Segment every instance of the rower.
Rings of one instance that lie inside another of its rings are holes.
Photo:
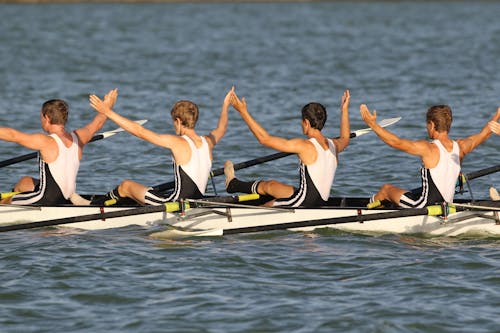
[[[199,113],[198,106],[191,101],[183,100],[176,102],[170,111],[176,135],[155,133],[116,113],[109,106],[94,95],[90,95],[90,104],[96,111],[112,120],[128,132],[144,140],[156,145],[170,150],[172,154],[175,179],[175,183],[173,192],[166,194],[131,180],[125,180],[114,189],[103,197],[93,201],[93,205],[107,205],[114,204],[126,198],[130,198],[141,204],[156,205],[167,202],[186,198],[195,199],[203,198],[211,169],[212,161],[212,151],[215,146],[222,138],[226,132],[228,119],[229,97],[234,87],[227,94],[223,102],[217,127],[205,136],[200,136],[196,133],[195,128]]]
[[[14,142],[25,147],[39,152],[39,178],[35,179],[29,176],[22,177],[13,189],[14,195],[2,200],[1,203],[49,205],[69,203],[70,196],[76,191],[76,179],[84,146],[89,143],[93,136],[105,123],[106,117],[99,114],[87,125],[72,132],[68,132],[65,127],[68,118],[69,106],[64,100],[54,99],[44,102],[40,114],[41,128],[48,134],[42,133],[29,134],[10,128],[0,128],[0,140]],[[116,89],[110,91],[104,98],[104,104],[110,107],[114,105],[118,93]]]
[[[426,124],[428,136],[433,141],[421,140],[409,140],[400,138],[393,133],[383,128],[376,123],[376,110],[372,114],[364,103],[360,107],[360,112],[363,119],[372,130],[389,146],[413,155],[419,156],[422,162],[421,175],[421,187],[413,191],[409,191],[390,184],[384,184],[376,194],[372,196],[368,206],[372,208],[380,205],[382,201],[386,200],[405,208],[419,208],[442,202],[453,202],[456,180],[459,175],[463,158],[491,136],[492,131],[487,123],[480,132],[463,139],[452,140],[449,136],[452,120],[452,112],[450,107],[446,105],[437,105],[429,108],[426,115]],[[500,106],[491,121],[496,122],[500,117]]]
[[[240,192],[245,193],[256,193],[274,198],[265,205],[270,206],[283,206],[292,207],[307,206],[311,207],[325,205],[328,201],[338,162],[338,154],[348,146],[350,139],[350,131],[348,111],[350,94],[347,89],[342,96],[341,106],[340,137],[336,139],[330,139],[325,137],[322,132],[327,116],[326,108],[319,103],[309,103],[302,108],[302,119],[301,123],[303,133],[307,138],[299,138],[287,139],[270,135],[248,112],[246,102],[244,98],[240,100],[234,91],[231,95],[231,104],[240,114],[253,134],[262,145],[283,152],[297,154],[300,162],[300,184],[298,188],[273,180],[241,181],[235,177],[232,161],[226,161],[224,170],[226,178],[226,189],[228,193]]]

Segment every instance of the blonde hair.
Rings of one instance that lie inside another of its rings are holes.
[[[449,132],[451,127],[452,119],[452,112],[450,107],[446,105],[437,105],[429,108],[426,115],[426,119],[427,123],[431,122],[434,123],[436,131],[441,132],[446,131],[444,132]]]
[[[172,120],[180,119],[182,125],[187,128],[194,129],[195,126],[198,119],[199,113],[198,106],[194,103],[190,101],[184,100],[176,102],[172,108],[171,112]]]

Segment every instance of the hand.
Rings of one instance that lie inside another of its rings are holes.
[[[105,95],[104,99],[104,103],[111,109],[112,109],[116,101],[118,94],[118,89],[115,88],[115,89],[109,91],[108,94]]]
[[[494,121],[490,121],[488,124],[488,125],[492,132],[493,132],[498,135],[500,135],[500,123]]]
[[[223,106],[227,108],[230,104],[231,96],[234,92],[235,88],[233,85],[232,87],[226,95],[223,102]]]
[[[96,110],[98,112],[102,114],[107,115],[111,110],[107,104],[101,100],[98,96],[94,95],[90,95],[89,98],[90,106]]]
[[[245,112],[247,112],[247,107],[246,102],[244,97],[240,100],[234,91],[232,92],[231,93],[230,102],[233,107],[240,113]]]
[[[345,90],[343,96],[342,95],[341,111],[346,112],[348,111],[348,109],[350,101],[350,94],[349,90]]]
[[[376,113],[375,109],[372,115],[369,110],[365,104],[361,104],[360,107],[360,111],[362,118],[368,126],[372,128],[376,123]]]

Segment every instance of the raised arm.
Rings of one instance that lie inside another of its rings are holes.
[[[348,109],[349,109],[350,98],[350,94],[349,90],[345,90],[345,91],[342,97],[341,109],[340,132],[340,138],[333,140],[336,146],[336,149],[338,153],[343,151],[348,145],[350,141],[350,126]]]
[[[362,118],[365,122],[376,134],[381,140],[391,147],[405,152],[414,155],[419,156],[423,158],[429,153],[431,144],[429,142],[422,140],[415,141],[404,139],[399,137],[393,133],[382,127],[376,122],[376,110],[372,114],[364,103],[360,107],[360,111]]]
[[[100,130],[103,126],[106,120],[107,119],[105,115],[98,113],[90,123],[83,127],[76,130],[75,131],[79,138],[80,143],[82,146],[88,143],[92,138],[96,132]],[[111,109],[113,108],[116,101],[118,94],[118,89],[113,89],[106,94],[104,98],[104,103]]]
[[[17,143],[18,144],[32,150],[37,150],[39,151],[55,143],[55,142],[52,138],[45,134],[40,133],[36,133],[30,134],[22,132],[12,128],[8,128],[0,128],[0,140]]]
[[[95,95],[90,95],[89,99],[91,107],[101,114],[110,119],[126,131],[139,138],[159,146],[171,149],[177,143],[182,142],[181,138],[175,135],[163,134],[159,134],[147,129],[131,120],[116,113],[104,102],[100,98]]]
[[[479,133],[475,134],[463,139],[458,139],[457,142],[460,147],[460,156],[461,158],[472,151],[478,146],[488,139],[491,136],[493,128],[491,128],[490,123],[492,122],[497,123],[500,117],[500,106],[496,113],[491,119],[482,129]]]
[[[234,93],[234,85],[226,95],[223,102],[219,119],[217,127],[211,131],[207,137],[209,145],[213,148],[222,138],[224,136],[227,129],[228,119],[228,110],[230,103],[231,93]]]
[[[238,111],[245,122],[260,144],[265,146],[282,152],[299,153],[307,147],[307,140],[299,139],[287,139],[280,137],[270,135],[250,114],[247,109],[247,105],[244,97],[240,100],[236,94],[232,91],[230,100],[233,107]]]

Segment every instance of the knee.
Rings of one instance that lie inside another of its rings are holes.
[[[387,199],[389,197],[392,190],[394,186],[390,184],[385,184],[380,187],[377,197],[378,201],[379,200]]]
[[[269,180],[267,181],[263,181],[259,182],[258,187],[258,191],[257,191],[259,194],[266,195],[271,193],[273,188],[277,188],[275,187],[280,183],[274,180]]]
[[[380,189],[380,193],[381,192],[387,193],[389,190],[390,192],[390,190],[392,186],[391,184],[383,184]]]
[[[130,191],[130,190],[134,183],[132,180],[127,179],[123,181],[122,182],[118,187],[118,191],[121,196],[122,193],[125,197]]]
[[[32,177],[27,176],[23,176],[14,187],[14,192],[24,192],[33,191],[35,186],[34,187],[34,182]]]

